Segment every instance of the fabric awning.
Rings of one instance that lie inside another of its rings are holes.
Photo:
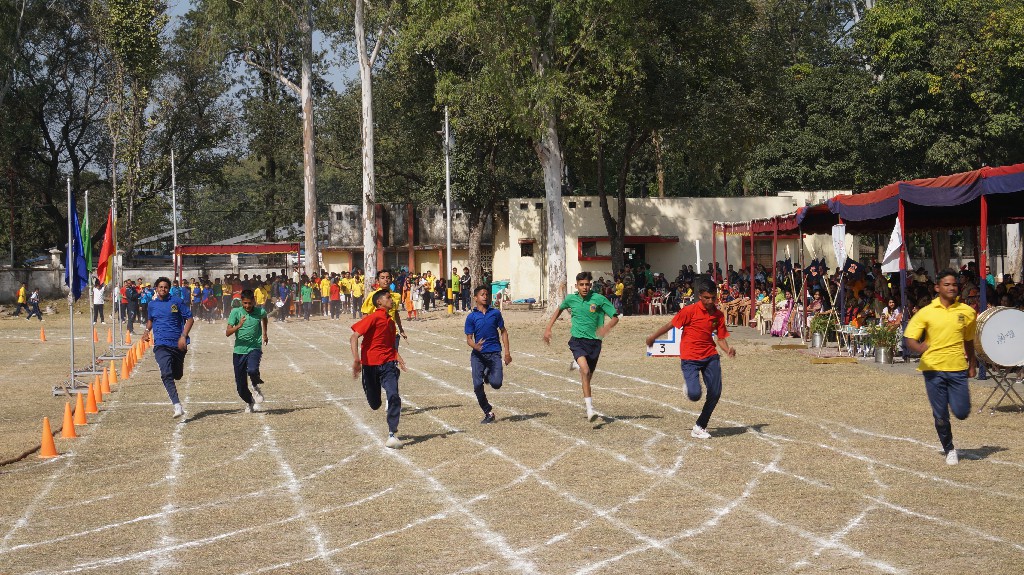
[[[175,250],[175,256],[198,256],[244,254],[277,254],[300,253],[300,243],[276,243],[274,244],[247,244],[225,245],[179,245]]]

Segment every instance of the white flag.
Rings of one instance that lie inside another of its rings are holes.
[[[903,242],[900,223],[898,217],[893,230],[881,264],[881,269],[883,273],[896,273],[900,271],[899,260],[899,256]],[[912,269],[910,262],[909,255],[907,255],[906,262],[906,269]]]
[[[843,268],[847,259],[845,243],[846,228],[845,224],[837,224],[832,227],[832,237],[834,250],[838,267]]]

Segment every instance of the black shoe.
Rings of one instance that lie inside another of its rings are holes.
[[[479,422],[482,424],[489,424],[495,422],[495,416],[493,412],[493,411],[487,414],[486,414],[484,418]]]

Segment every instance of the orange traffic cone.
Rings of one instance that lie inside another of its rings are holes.
[[[42,342],[46,342],[45,330],[41,326],[40,333],[40,341]]]
[[[63,425],[61,434],[62,438],[76,438],[78,437],[75,431],[75,427],[72,414],[70,402],[66,402]]]
[[[120,379],[124,380],[128,379],[130,374],[129,365],[129,360],[127,356],[122,359],[121,370],[121,374]]]
[[[96,400],[97,405],[101,404],[104,400],[103,395],[99,381],[97,377],[91,385],[92,389],[93,389]]]
[[[41,445],[39,457],[42,458],[50,458],[57,457],[58,455],[49,422],[48,417],[44,417],[41,441]]]
[[[95,327],[93,329],[93,339],[94,343],[98,343],[99,342],[98,333]]]
[[[126,336],[125,342],[130,345],[132,343],[131,332],[126,332],[125,336]]]
[[[86,417],[84,401],[81,393],[77,393],[76,407],[74,413],[74,425],[86,425],[88,422]]]
[[[107,343],[113,343],[112,330],[112,328],[108,328],[107,341]]]
[[[115,366],[112,361],[109,367],[109,381],[112,388],[118,382],[117,371]]]
[[[110,389],[109,381],[107,377],[106,370],[104,370],[103,376],[98,376],[99,378],[98,380],[101,391],[105,394],[110,394],[112,390]]]
[[[86,401],[86,406],[85,413],[90,414],[95,414],[99,413],[95,396],[94,391],[91,385],[88,390]]]

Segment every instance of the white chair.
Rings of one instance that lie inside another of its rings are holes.
[[[649,315],[653,315],[656,313],[660,315],[666,313],[666,307],[664,301],[665,298],[662,296],[652,297],[649,306]]]

